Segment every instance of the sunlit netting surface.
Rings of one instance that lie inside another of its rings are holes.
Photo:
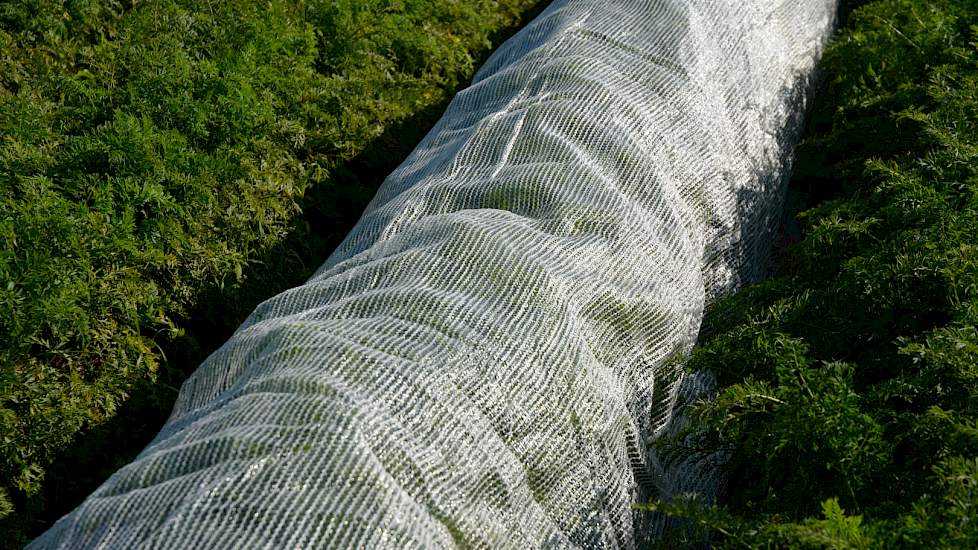
[[[833,0],[559,0],[496,52],[407,161],[390,176],[350,235],[308,283],[263,303],[231,339],[186,382],[167,425],[136,461],[122,469],[35,543],[35,547],[443,547],[636,546],[650,529],[629,507],[640,498],[708,488],[715,480],[701,469],[663,471],[645,444],[668,427],[682,378],[673,364],[693,347],[705,304],[762,273],[807,83],[834,17]]]

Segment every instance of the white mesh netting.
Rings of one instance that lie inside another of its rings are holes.
[[[674,362],[692,349],[706,303],[762,273],[807,83],[832,24],[835,0],[559,0],[494,54],[405,163],[392,173],[349,236],[308,283],[266,301],[185,384],[168,423],[145,450],[34,543],[34,547],[444,547],[635,546],[650,529],[629,508],[637,499],[695,489],[709,491],[714,478],[703,470],[663,471],[646,443],[668,428],[682,377]]]

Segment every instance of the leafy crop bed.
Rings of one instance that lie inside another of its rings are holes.
[[[701,527],[713,532],[713,542],[722,547],[978,548],[978,96],[978,2],[971,0],[879,0],[856,7],[824,58],[827,86],[815,108],[793,186],[816,207],[801,213],[802,239],[784,254],[780,276],[746,290],[717,307],[704,333],[710,335],[692,357],[692,368],[713,371],[720,387],[715,400],[694,405],[692,430],[665,446],[670,453],[722,460],[728,482],[717,506],[706,506],[694,499],[654,504],[652,508],[689,519],[672,536],[687,542],[702,540]]]
[[[116,416],[131,393],[142,387],[158,402],[146,432],[161,424],[179,379],[259,301],[308,275],[335,245],[405,146],[412,147],[434,111],[470,76],[476,60],[503,28],[513,27],[535,2],[528,0],[237,0],[231,1],[17,0],[0,2],[0,512],[6,544],[19,544],[21,533],[35,531],[53,503],[70,506],[69,488],[92,486],[86,464],[63,464],[69,456],[128,458],[145,441],[116,434],[115,447],[97,443],[72,456],[67,450],[80,435]],[[184,359],[183,373],[172,373],[175,357]],[[123,411],[126,422],[147,411]]]

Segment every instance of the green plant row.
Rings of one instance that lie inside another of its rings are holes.
[[[312,188],[327,196],[371,195],[373,191],[343,172],[343,167],[394,126],[447,99],[472,73],[474,62],[499,30],[513,25],[536,2],[525,0],[105,0],[16,0],[0,2],[0,518],[44,488],[47,467],[79,434],[113,417],[136,385],[152,379],[167,362],[161,348],[179,340],[203,297],[240,288],[255,262],[280,246],[292,231],[302,197]],[[284,259],[281,267],[264,266],[263,277],[271,281],[289,276]]]
[[[827,82],[813,113],[792,188],[817,205],[801,214],[802,240],[787,250],[779,276],[745,290],[717,306],[707,324],[704,344],[692,354],[691,369],[712,371],[719,383],[716,398],[691,406],[692,428],[662,448],[675,458],[693,457],[720,462],[727,481],[716,504],[692,496],[647,507],[682,519],[667,541],[693,545],[708,540],[720,548],[978,548],[978,92],[978,3],[974,0],[879,0],[854,7],[822,60]]]

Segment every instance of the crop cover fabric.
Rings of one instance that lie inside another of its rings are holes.
[[[678,393],[692,387],[676,364],[694,345],[705,306],[762,273],[782,200],[784,182],[810,76],[833,23],[835,7],[832,0],[566,0],[556,2],[494,54],[409,158],[387,179],[355,228],[309,282],[264,302],[225,345],[206,360],[184,385],[167,425],[146,449],[35,542],[32,547],[445,547],[636,546],[652,528],[629,508],[639,499],[693,490],[709,492],[715,474],[700,467],[666,471],[647,443],[671,428]]]

